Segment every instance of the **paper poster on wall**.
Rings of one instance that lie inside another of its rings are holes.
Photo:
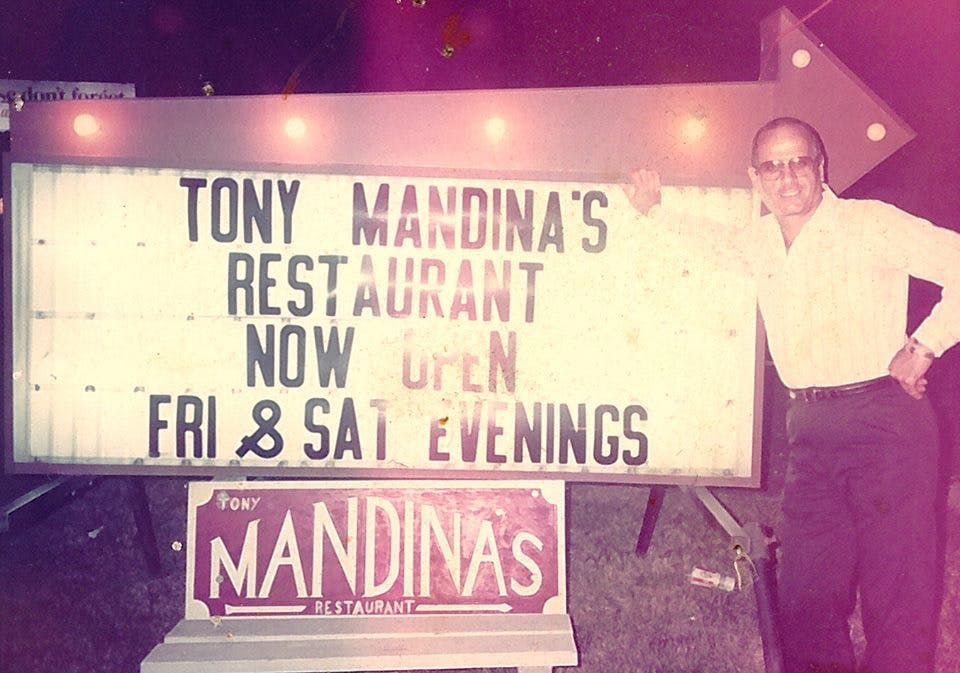
[[[10,113],[15,110],[15,106],[46,102],[62,101],[104,100],[128,98],[135,98],[135,84],[131,83],[36,81],[28,80],[0,79],[0,132],[10,131]]]

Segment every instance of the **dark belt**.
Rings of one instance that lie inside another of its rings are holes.
[[[894,380],[889,375],[874,379],[845,385],[825,387],[814,387],[799,389],[789,389],[789,395],[790,399],[808,403],[831,399],[843,398],[872,391],[880,390],[892,384]]]

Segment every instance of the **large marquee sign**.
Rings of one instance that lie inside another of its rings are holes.
[[[618,184],[437,174],[219,170],[14,162],[11,166],[14,459],[19,466],[63,466],[91,470],[274,473],[399,476],[522,474],[569,479],[749,483],[755,478],[757,332],[752,279],[724,266],[676,233],[721,224],[732,229],[748,227],[755,210],[749,192],[737,189],[686,189],[687,221],[656,222],[637,218]]]

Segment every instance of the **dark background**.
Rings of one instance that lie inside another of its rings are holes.
[[[204,82],[211,82],[216,95],[345,92],[756,81],[760,66],[759,21],[785,3],[839,59],[918,132],[918,137],[850,188],[844,195],[883,199],[949,228],[960,228],[960,0],[885,2],[862,0],[607,0],[428,0],[419,7],[411,0],[0,0],[0,79],[133,82],[139,97],[199,96]],[[179,617],[182,577],[175,572],[144,581],[142,541],[132,539],[134,490],[130,479],[109,478],[27,535],[0,541],[5,557],[0,583],[11,613],[0,619],[8,645],[0,650],[0,670],[92,670],[86,662],[103,661],[106,670],[131,670]],[[957,442],[960,348],[954,348],[931,369],[931,396],[939,409],[947,453],[946,472],[960,473]],[[183,535],[183,483],[159,478],[146,487],[162,547]],[[776,518],[778,477],[768,478],[762,491],[743,494],[742,508],[757,507],[762,521]],[[916,324],[938,297],[938,288],[919,282],[912,287],[911,324]],[[112,588],[136,593],[122,595],[137,611],[111,612]],[[117,550],[106,568],[96,545],[107,536]],[[577,632],[584,661],[590,663],[589,627]],[[115,654],[99,638],[126,641],[131,653]],[[782,408],[768,403],[765,423],[780,424]],[[772,473],[782,468],[782,454],[775,454],[765,467]],[[574,554],[572,576],[589,577]],[[100,538],[94,535],[113,515],[120,517]],[[646,495],[640,492],[626,507],[642,508]],[[571,605],[590,605],[572,587]],[[102,629],[81,630],[84,622],[102,621]],[[0,477],[0,496],[16,478]],[[392,119],[397,126],[417,125],[418,119]],[[440,54],[445,43],[455,47],[450,58]],[[575,616],[581,625],[590,623],[583,609]],[[572,545],[581,533],[571,525]],[[767,385],[768,396],[776,397],[775,385]]]

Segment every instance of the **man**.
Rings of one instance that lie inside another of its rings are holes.
[[[932,670],[939,602],[934,504],[938,453],[936,419],[925,395],[927,371],[936,358],[960,339],[960,236],[882,202],[839,199],[825,185],[825,152],[814,127],[794,118],[778,118],[764,125],[755,135],[748,174],[769,213],[761,218],[751,245],[751,265],[758,281],[758,300],[773,361],[791,396],[786,419],[791,454],[784,491],[784,519],[779,584],[781,634],[788,673],[854,671],[855,665],[848,623],[859,587],[867,646],[863,666],[869,673],[911,673]],[[906,337],[908,277],[914,275],[942,286],[942,300],[913,334]],[[660,200],[659,177],[651,171],[636,171],[627,196],[644,215]]]

